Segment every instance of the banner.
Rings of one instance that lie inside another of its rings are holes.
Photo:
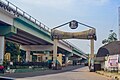
[[[118,67],[118,59],[119,55],[111,55],[109,56],[108,65],[110,67]]]
[[[87,30],[79,32],[66,32],[58,30],[52,30],[51,35],[52,35],[52,39],[69,39],[73,38],[78,39],[92,39],[96,40],[96,33],[95,29],[91,29]]]

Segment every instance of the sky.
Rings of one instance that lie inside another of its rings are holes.
[[[50,28],[53,28],[57,26],[72,20],[76,20],[79,22],[81,22],[87,24],[96,28],[97,37],[97,41],[95,41],[95,53],[97,53],[98,49],[103,45],[102,42],[102,40],[107,38],[110,32],[108,31],[113,30],[117,33],[118,36],[118,28],[119,30],[118,23],[118,8],[120,5],[120,0],[8,0],[29,14],[46,25]],[[71,39],[69,41],[83,51],[83,52],[90,53],[90,42],[89,40],[85,40]],[[60,30],[67,31],[73,31],[73,32],[77,31],[81,31],[87,29],[89,29],[84,26],[79,25],[79,26],[76,30],[72,30],[68,27],[70,26],[65,26],[62,28],[60,28]]]

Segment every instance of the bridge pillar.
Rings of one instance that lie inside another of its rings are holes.
[[[65,56],[65,64],[67,67],[68,61],[68,56]]]
[[[26,52],[26,62],[31,62],[30,57],[31,57],[30,52],[28,49]]]
[[[67,66],[68,65],[68,61],[69,57],[73,56],[73,53],[67,53],[65,56],[65,65]]]
[[[39,60],[40,56],[38,54],[37,56],[37,62],[41,62]]]
[[[0,36],[0,65],[4,64],[3,63],[4,54],[5,48],[5,37],[4,36]]]

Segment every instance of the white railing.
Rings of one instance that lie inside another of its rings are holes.
[[[52,32],[50,31],[52,30],[45,25],[30,15],[21,9],[16,6],[10,2],[6,0],[0,0],[0,8],[3,9],[11,14],[14,14],[12,15],[19,17],[17,16],[22,16],[32,22],[38,26],[39,26],[39,28],[44,30],[48,32]],[[67,41],[61,40],[64,42],[68,45],[73,48],[75,48],[79,50],[76,46],[71,43]],[[83,54],[85,52],[83,52],[80,50]]]
[[[32,22],[38,26],[39,26],[39,28],[44,30],[48,32],[52,31],[49,29],[51,28],[49,28],[45,25],[30,15],[21,9],[16,6],[10,2],[6,0],[0,0],[0,8],[3,9],[11,14],[14,14],[12,15],[19,17],[17,16],[22,16]]]

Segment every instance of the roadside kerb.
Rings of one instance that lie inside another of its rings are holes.
[[[105,75],[103,76],[109,77],[116,80],[120,80],[120,75],[115,73],[106,72],[102,71],[97,71],[95,72],[101,75]]]

